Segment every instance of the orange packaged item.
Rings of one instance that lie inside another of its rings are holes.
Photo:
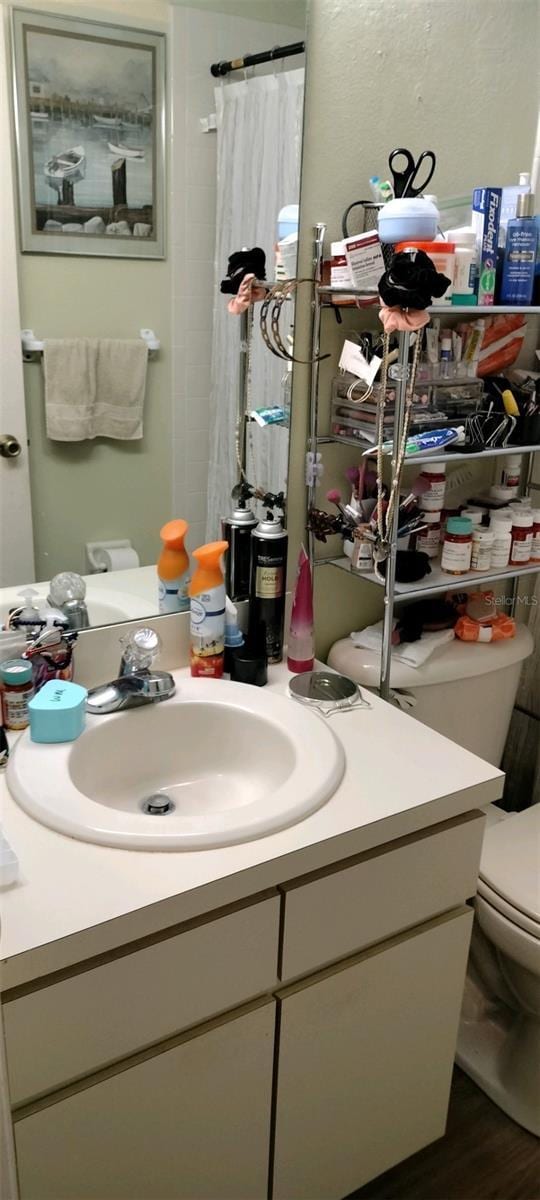
[[[493,642],[514,637],[516,628],[515,621],[510,617],[502,614],[486,622],[480,622],[466,615],[459,618],[454,628],[455,636],[463,641],[474,642]]]

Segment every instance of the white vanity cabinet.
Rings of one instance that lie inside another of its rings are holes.
[[[274,1040],[274,1003],[270,1002],[203,1032],[106,1078],[101,1079],[15,1123],[15,1139],[21,1195],[26,1200],[175,1200],[250,1200],[266,1196],[268,1169]]]
[[[277,1085],[273,1200],[338,1200],[444,1133],[458,1021],[473,913],[469,908],[435,920],[414,931],[285,990],[280,996],[280,1046]]]
[[[479,811],[468,812],[302,874],[297,872],[249,898],[4,991],[2,1006],[20,1200],[267,1200],[338,1200],[444,1132],[473,909],[465,904],[475,893],[484,819]]]

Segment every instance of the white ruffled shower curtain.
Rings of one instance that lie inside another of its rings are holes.
[[[208,478],[207,539],[220,536],[220,519],[231,510],[231,490],[238,478],[235,445],[239,374],[240,319],[227,313],[227,297],[219,292],[219,283],[226,273],[229,254],[244,247],[262,246],[266,254],[267,278],[274,278],[274,248],[278,213],[284,205],[298,203],[299,197],[303,107],[304,68],[220,84],[216,89],[217,139],[217,219],[210,411],[210,436]],[[273,426],[261,429],[252,422],[249,430],[254,452],[249,463],[250,481],[275,492],[285,488],[288,457],[288,428]],[[287,366],[264,347],[258,326],[258,308],[256,304],[251,357],[250,407],[262,407],[283,402],[282,380]]]

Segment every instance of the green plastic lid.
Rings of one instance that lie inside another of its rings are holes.
[[[473,524],[472,520],[470,518],[460,517],[449,517],[446,523],[446,529],[448,533],[452,533],[460,535],[472,534]]]
[[[21,685],[32,680],[32,666],[27,660],[20,658],[21,659],[7,660],[0,664],[0,677],[4,683],[10,684],[14,686]]]

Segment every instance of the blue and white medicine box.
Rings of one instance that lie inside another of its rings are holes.
[[[35,743],[56,743],[74,741],[83,731],[85,726],[87,690],[83,687],[68,680],[49,680],[29,702],[28,706],[30,721],[30,737]]]

